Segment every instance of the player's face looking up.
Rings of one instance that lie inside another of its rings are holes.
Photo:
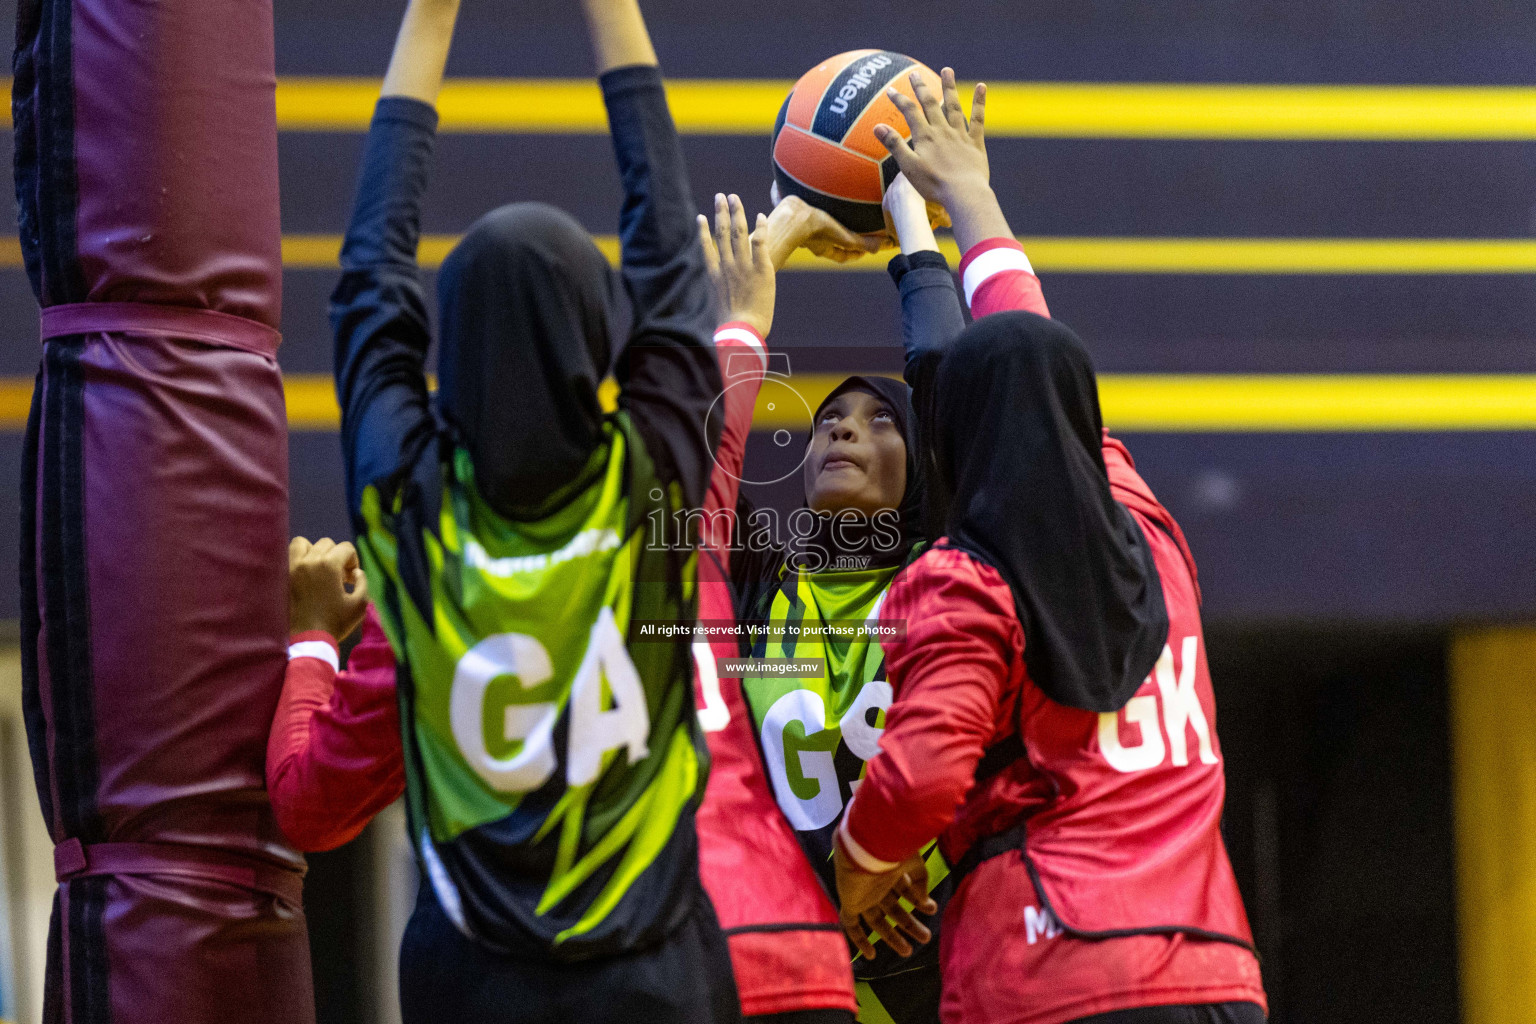
[[[885,400],[863,390],[848,390],[825,404],[816,421],[805,466],[806,501],[811,510],[830,512],[850,510],[869,515],[881,509],[900,508],[907,484],[906,444],[893,410]]]

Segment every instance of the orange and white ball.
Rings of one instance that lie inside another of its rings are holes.
[[[798,79],[781,109],[772,138],[774,174],[780,196],[795,195],[826,212],[857,233],[877,232],[885,228],[881,204],[886,186],[900,170],[874,132],[875,125],[888,124],[906,138],[911,136],[906,120],[885,92],[888,86],[913,97],[909,74],[917,71],[935,97],[942,94],[941,80],[933,70],[907,56],[890,51],[868,49],[842,53],[823,62]]]

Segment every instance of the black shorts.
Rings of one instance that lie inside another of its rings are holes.
[[[429,884],[424,881],[402,941],[399,972],[402,1024],[504,1024],[734,1024],[742,1017],[726,941],[709,901],[700,888],[693,915],[660,945],[638,952],[572,963],[511,957],[491,951],[460,933],[443,912]]]
[[[1217,1004],[1185,1005],[1133,1008],[1115,1011],[1078,1019],[1071,1024],[1265,1024],[1265,1014],[1259,1005],[1251,1002],[1230,1002]]]

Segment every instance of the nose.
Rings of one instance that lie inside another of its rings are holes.
[[[851,441],[856,440],[857,436],[853,417],[844,416],[834,423],[829,433],[830,440],[840,440]]]

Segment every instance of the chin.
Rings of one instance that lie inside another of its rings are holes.
[[[867,516],[872,505],[867,495],[854,488],[827,487],[820,490],[807,504],[815,512],[837,513],[843,511],[853,511]]]

